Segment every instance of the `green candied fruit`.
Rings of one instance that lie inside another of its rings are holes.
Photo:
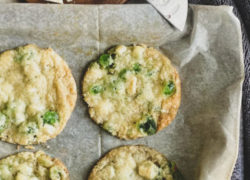
[[[128,70],[124,68],[125,69],[123,69],[120,71],[118,76],[120,76],[118,77],[124,80],[126,80],[126,76],[125,78],[127,71],[128,73]]]
[[[139,63],[135,63],[137,64],[134,64],[133,69],[136,73],[139,73],[141,70],[141,65]]]
[[[140,124],[139,125],[139,129],[143,131],[145,133],[149,135],[151,135],[155,134],[157,130],[157,126],[152,116],[147,116],[146,118],[146,122],[144,122]]]
[[[156,72],[153,71],[148,71],[146,75],[150,77]]]
[[[98,94],[102,92],[103,91],[103,87],[100,85],[95,85],[91,87],[90,92],[93,94]]]
[[[108,88],[115,92],[118,90],[119,90],[119,85],[120,81],[118,80],[114,80],[112,81],[108,84]]]
[[[29,122],[25,128],[25,132],[28,134],[36,134],[38,130],[37,124],[34,122]]]
[[[164,90],[163,91],[165,95],[172,95],[176,90],[176,89],[175,85],[173,81],[169,81],[166,85],[165,83]]]
[[[26,53],[23,47],[20,47],[16,49],[16,53],[14,57],[14,61],[19,62],[23,61],[24,59],[28,59],[28,60],[32,58],[34,55],[35,54],[31,51],[27,51]]]
[[[57,113],[58,112],[52,111],[48,111],[42,116],[43,119],[43,123],[46,124],[54,125],[58,120],[59,122],[59,117]]]
[[[34,134],[36,131],[37,130],[33,127],[29,126],[27,130],[27,133],[30,134]]]
[[[51,180],[60,180],[65,178],[65,173],[64,175],[63,169],[62,169],[58,166],[52,166],[49,171],[49,176]]]
[[[99,63],[102,67],[107,68],[111,67],[114,63],[114,61],[111,55],[109,54],[105,54],[101,55],[98,62],[99,62]]]
[[[18,131],[21,133],[28,135],[35,135],[38,131],[38,126],[36,122],[31,121],[31,122],[26,123],[22,123],[19,127],[18,125]]]
[[[172,161],[170,161],[169,164],[170,171],[173,177],[173,180],[184,180],[184,178],[180,172],[177,168],[176,163]]]

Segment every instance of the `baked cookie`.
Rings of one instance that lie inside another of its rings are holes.
[[[148,147],[139,145],[140,146],[125,146],[117,148],[112,150],[103,157],[92,170],[88,180],[182,180],[183,178],[179,171],[177,169],[175,163],[167,160],[163,155],[156,151]]]
[[[15,155],[10,156],[0,160],[0,179],[5,180],[69,180],[69,174],[67,169],[62,162],[57,159],[52,158],[44,153],[44,152],[39,151],[35,153],[31,152],[22,152]]]
[[[24,145],[42,143],[58,135],[64,128],[68,119],[69,119],[75,105],[77,95],[76,90],[76,84],[69,68],[63,59],[51,49],[42,49],[34,45],[26,45],[28,46],[19,47],[13,50],[6,51],[0,54],[0,135],[0,139],[7,142]]]
[[[133,139],[154,134],[158,131],[169,125],[175,117],[180,104],[181,96],[181,83],[177,71],[171,64],[170,60],[156,49],[148,48],[144,45],[128,46],[121,45],[109,50],[107,54],[102,54],[98,60],[90,65],[85,75],[83,82],[83,96],[89,107],[89,113],[92,119],[113,135],[123,139]]]

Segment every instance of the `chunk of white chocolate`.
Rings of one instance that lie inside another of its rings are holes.
[[[156,177],[158,173],[159,169],[152,161],[145,161],[139,166],[138,171],[140,172],[138,172],[140,176],[141,176],[148,179],[152,179]]]
[[[134,76],[130,76],[130,77],[127,81],[127,93],[130,95],[134,95],[136,92],[137,78]]]

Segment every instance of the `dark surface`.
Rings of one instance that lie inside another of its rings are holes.
[[[241,129],[241,133],[239,149],[239,154],[237,162],[235,166],[234,172],[231,179],[234,180],[250,180],[250,78],[250,38],[249,40],[250,34],[250,0],[188,0],[191,4],[214,5],[230,5],[234,7],[234,12],[241,22],[242,30],[243,47],[245,67],[245,79],[243,87],[242,112]],[[128,3],[146,3],[146,0],[129,0]]]

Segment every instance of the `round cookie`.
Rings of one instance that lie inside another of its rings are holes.
[[[51,157],[47,155],[43,152],[39,151],[34,153],[32,152],[22,152],[15,155],[10,156],[0,160],[0,179],[17,180],[69,180],[69,174],[67,169],[63,163],[57,159]]]
[[[35,144],[45,142],[49,139],[56,137],[64,128],[72,112],[75,105],[77,95],[76,90],[76,85],[74,79],[68,66],[64,60],[50,48],[46,49],[42,49],[34,45],[26,45],[15,49],[6,51],[0,54],[0,135],[0,139],[7,142],[23,145]]]
[[[167,160],[165,156],[158,152],[150,148],[145,146],[140,145],[138,146],[125,146],[117,148],[112,150],[103,157],[96,165],[92,170],[88,179],[89,180],[123,180],[182,180],[183,178],[179,171],[177,169],[175,163]]]
[[[120,45],[109,50],[106,54],[102,54],[98,60],[90,65],[84,77],[83,84],[83,96],[89,107],[89,113],[92,119],[113,135],[123,139],[134,139],[154,134],[158,131],[169,125],[175,117],[180,105],[181,95],[181,83],[177,72],[168,58],[154,48],[149,48],[144,45],[126,46]]]

